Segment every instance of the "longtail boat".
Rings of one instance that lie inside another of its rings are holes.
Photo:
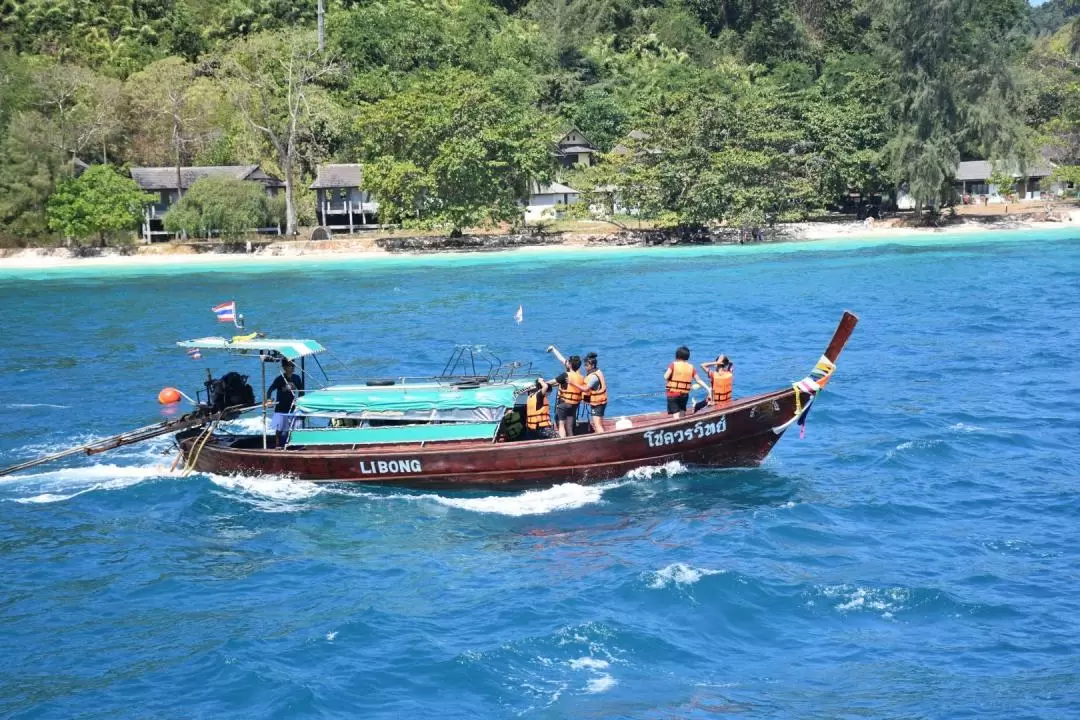
[[[249,387],[231,393],[221,380],[206,381],[206,402],[199,393],[198,412],[185,416],[183,428],[174,435],[186,470],[218,474],[275,475],[316,482],[350,482],[432,489],[537,487],[563,483],[595,483],[624,476],[633,469],[676,461],[690,467],[732,468],[758,466],[792,424],[803,423],[821,388],[832,378],[838,358],[857,322],[857,316],[846,311],[825,351],[808,376],[779,390],[707,405],[676,419],[663,411],[603,419],[604,433],[589,432],[588,423],[578,423],[579,434],[566,438],[520,439],[508,430],[524,416],[522,405],[534,382],[527,366],[517,363],[477,373],[474,354],[460,347],[439,377],[382,379],[309,390],[296,399],[292,426],[282,447],[267,429],[265,405],[251,403],[254,393]],[[257,355],[262,369],[262,399],[266,396],[266,368],[283,359],[299,361],[306,387],[307,362],[325,349],[313,340],[277,340],[247,336],[239,339],[203,338],[177,343],[182,347]],[[262,411],[262,432],[232,432],[228,423],[244,414]],[[142,438],[175,430],[175,424],[159,432],[142,428]],[[0,475],[32,465],[37,461],[0,471]]]

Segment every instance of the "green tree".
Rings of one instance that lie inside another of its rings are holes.
[[[257,35],[240,42],[223,58],[220,74],[228,95],[251,130],[271,151],[285,182],[286,232],[289,237],[296,235],[297,219],[295,192],[298,166],[306,161],[310,165],[315,158],[303,157],[304,139],[311,134],[319,116],[331,113],[328,109],[333,103],[319,83],[331,81],[342,69],[332,57],[319,53],[314,33],[303,31]]]
[[[36,111],[18,111],[12,118],[7,128],[7,133],[0,145],[0,231],[10,235],[21,244],[40,239],[48,234],[48,225],[45,210],[46,203],[58,180],[70,175],[70,167],[65,164],[65,156],[53,145],[43,128],[49,123]]]
[[[1016,185],[1015,180],[1011,174],[995,168],[987,180],[988,184],[996,186],[997,192],[1000,196],[1008,198],[1015,192]]]
[[[164,227],[171,232],[183,232],[194,237],[210,237],[215,233],[227,240],[239,238],[255,228],[272,226],[281,222],[279,205],[269,197],[261,184],[225,176],[206,176],[195,181],[181,199],[170,208],[164,219]]]
[[[534,110],[530,97],[523,93],[512,74],[499,74],[487,79],[466,71],[445,70],[425,76],[399,94],[361,108],[356,123],[360,141],[359,155],[366,164],[364,184],[380,201],[380,215],[386,222],[447,228],[456,233],[469,226],[504,221],[516,221],[522,216],[519,202],[527,197],[530,181],[547,179],[551,171],[550,143],[553,125]]]
[[[234,131],[233,113],[219,84],[201,74],[197,67],[178,57],[170,57],[151,64],[145,69],[130,76],[124,85],[127,131],[131,146],[129,156],[132,162],[148,165],[172,165],[179,185],[180,167],[191,164],[202,153],[215,146],[223,136]]]
[[[948,197],[956,166],[964,150],[999,159],[1020,158],[1030,152],[1020,112],[1022,97],[1014,61],[1020,51],[1012,35],[1019,15],[994,5],[986,6],[972,0],[880,0],[876,9],[880,36],[878,52],[887,80],[884,101],[889,104],[891,118],[890,139],[886,151],[894,181],[908,183],[917,207],[936,211]]]
[[[836,176],[835,161],[813,134],[802,105],[804,98],[791,98],[773,86],[735,77],[720,91],[705,86],[683,94],[674,94],[655,110],[645,132],[625,141],[626,152],[608,154],[606,162],[589,171],[588,184],[604,193],[616,187],[624,205],[638,208],[643,215],[674,226],[702,226],[717,222],[732,226],[760,226],[778,221],[797,219],[835,199],[837,184],[823,183],[821,179]]]
[[[85,239],[97,236],[101,247],[105,247],[107,235],[137,227],[145,205],[156,200],[153,195],[140,191],[135,182],[108,165],[97,165],[89,168],[77,178],[68,178],[60,181],[47,203],[48,227],[66,237],[78,239]]]

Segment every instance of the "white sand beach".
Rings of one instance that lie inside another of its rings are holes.
[[[478,250],[431,249],[426,251],[390,252],[379,246],[374,237],[364,235],[325,241],[275,241],[263,244],[249,252],[225,252],[220,249],[180,243],[137,245],[127,249],[107,248],[97,252],[81,254],[68,248],[31,248],[0,251],[0,270],[43,270],[67,268],[134,268],[211,266],[334,260],[353,261],[424,255],[476,255]],[[776,226],[765,244],[855,240],[862,242],[889,241],[904,238],[943,238],[968,236],[979,233],[1067,230],[1074,227],[1080,233],[1080,209],[1058,214],[1054,220],[1034,219],[1037,215],[1017,215],[989,221],[963,219],[943,227],[917,228],[900,226],[892,222],[803,222]],[[493,245],[486,253],[541,253],[572,250],[619,250],[638,246],[614,232],[567,232],[557,236],[549,236],[532,244],[502,247],[492,235]]]

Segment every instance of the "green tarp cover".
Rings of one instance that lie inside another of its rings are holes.
[[[532,384],[528,382],[483,385],[477,388],[457,388],[445,385],[401,385],[378,387],[371,387],[363,385],[341,385],[308,392],[297,400],[297,412],[309,414],[330,414],[376,412],[388,414],[398,411],[403,413],[428,410],[441,411],[467,410],[477,408],[505,408],[513,406],[516,394]]]
[[[232,340],[222,337],[206,337],[177,342],[177,346],[205,350],[220,350],[240,354],[251,354],[278,355],[292,360],[316,354],[326,349],[314,340],[302,339],[282,339],[260,338],[249,340]]]
[[[438,424],[353,428],[296,429],[292,431],[289,440],[289,446],[342,445],[425,442],[439,442],[474,439],[491,439],[499,427],[499,423],[470,423],[468,424]]]

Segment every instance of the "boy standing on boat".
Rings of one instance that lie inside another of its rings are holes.
[[[608,397],[606,379],[603,373],[598,367],[598,358],[596,352],[589,352],[585,358],[585,394],[584,398],[590,405],[591,417],[590,421],[593,433],[604,433],[603,423]]]
[[[276,392],[276,402],[272,418],[271,425],[277,437],[277,448],[284,448],[286,444],[291,427],[292,414],[297,397],[303,394],[303,382],[300,376],[294,374],[295,366],[291,360],[282,359],[282,371],[274,380],[267,391],[266,402],[271,402],[270,396]]]
[[[552,352],[563,365],[566,371],[555,378],[558,385],[558,399],[556,407],[556,430],[560,438],[573,436],[577,413],[584,393],[587,389],[584,378],[579,371],[581,366],[581,356],[573,355],[568,358],[564,358],[556,347],[548,346],[547,351]]]
[[[689,362],[690,354],[689,348],[681,345],[676,351],[674,361],[669,365],[664,374],[667,400],[667,413],[675,418],[679,418],[686,410],[690,392],[695,381],[702,387],[705,387],[692,364]]]

